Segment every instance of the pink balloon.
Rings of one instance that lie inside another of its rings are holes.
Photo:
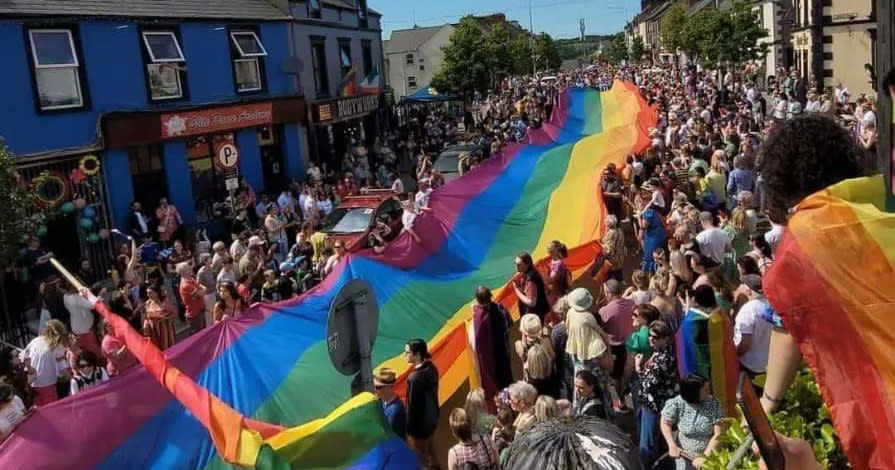
[[[80,210],[86,207],[87,203],[85,199],[83,198],[78,198],[73,201],[73,202],[76,209]]]

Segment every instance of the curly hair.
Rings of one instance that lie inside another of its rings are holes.
[[[762,176],[764,196],[771,220],[780,223],[785,222],[788,209],[807,196],[845,179],[861,176],[863,172],[860,166],[861,153],[846,130],[830,118],[815,113],[786,121],[771,134],[762,149],[760,172]]]

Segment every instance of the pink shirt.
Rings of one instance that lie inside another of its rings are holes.
[[[633,300],[621,298],[612,300],[605,306],[599,310],[599,314],[604,323],[604,329],[607,334],[611,346],[623,345],[633,331],[632,316],[635,305]]]
[[[113,376],[127,369],[138,364],[137,358],[128,349],[124,354],[117,358],[115,357],[115,353],[121,349],[124,344],[112,335],[104,335],[101,347],[103,355],[108,359],[107,369],[108,375]]]

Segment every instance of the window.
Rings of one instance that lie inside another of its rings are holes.
[[[425,59],[422,57],[418,59],[418,63],[422,63],[421,64],[425,62]]]
[[[65,29],[51,29],[39,30],[35,29],[29,31],[36,86],[41,110],[52,110],[82,107],[84,103],[81,87],[80,66],[71,30]]]
[[[183,97],[182,76],[184,69],[181,64],[185,61],[180,45],[175,34],[170,31],[147,31],[142,33],[145,49],[150,63],[147,64],[147,73],[151,100],[160,100],[177,99]]]
[[[341,76],[344,79],[351,72],[352,68],[351,44],[350,39],[338,39]]]
[[[261,62],[267,53],[257,34],[253,31],[232,31],[230,34],[232,46],[235,79],[237,92],[251,92],[263,90],[264,85]]]
[[[320,0],[307,0],[308,10],[308,18],[320,19],[322,18]]]
[[[420,71],[424,71],[425,69],[425,65],[421,63],[420,65],[419,63],[419,69]]]
[[[358,15],[359,27],[364,28],[368,28],[368,17],[367,4],[366,0],[357,0]]]
[[[407,65],[411,65],[414,64],[414,57],[412,53],[405,55],[406,63]]]
[[[373,61],[371,41],[367,40],[361,40],[362,49],[363,63],[363,68],[364,76],[368,76],[372,71],[374,67]]]
[[[322,38],[312,38],[311,43],[311,55],[313,71],[315,82],[316,98],[329,97],[329,86],[326,63],[325,40]]]
[[[407,82],[408,88],[416,88],[417,86],[416,77],[412,76],[408,76],[407,78]]]

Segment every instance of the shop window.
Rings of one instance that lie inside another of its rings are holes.
[[[367,40],[361,40],[363,63],[363,68],[364,76],[368,76],[373,71],[374,66],[371,41]]]
[[[144,31],[142,35],[146,53],[148,58],[147,69],[147,77],[149,85],[150,96],[151,100],[166,100],[183,98],[183,78],[185,58],[176,35],[171,31]]]
[[[338,40],[339,48],[340,64],[341,76],[344,80],[352,70],[352,60],[350,39],[342,38]]]
[[[414,89],[417,88],[417,84],[416,77],[412,76],[408,76],[407,78],[407,82],[408,88]]]
[[[411,65],[414,64],[414,57],[412,53],[405,55],[405,60],[407,65]]]
[[[329,88],[326,60],[325,41],[323,38],[311,38],[311,51],[312,65],[315,84],[316,98],[328,97],[330,93]]]
[[[226,190],[224,184],[224,177],[214,163],[215,149],[224,144],[233,144],[235,141],[232,133],[211,136],[201,136],[193,138],[187,140],[188,162],[191,172],[192,189],[197,219],[201,222],[205,221],[212,217],[214,204],[226,198]]]
[[[321,9],[320,0],[307,0],[308,12],[308,18],[321,19],[322,17],[322,13]]]
[[[359,25],[360,28],[368,28],[368,13],[367,4],[366,0],[357,0],[357,9]]]
[[[235,81],[238,93],[260,91],[264,89],[263,68],[262,61],[267,52],[255,31],[234,31],[230,33],[232,45]]]
[[[29,33],[29,37],[34,70],[34,78],[39,101],[40,109],[44,111],[77,108],[84,106],[80,73],[80,65],[72,31],[68,29],[31,29]]]

